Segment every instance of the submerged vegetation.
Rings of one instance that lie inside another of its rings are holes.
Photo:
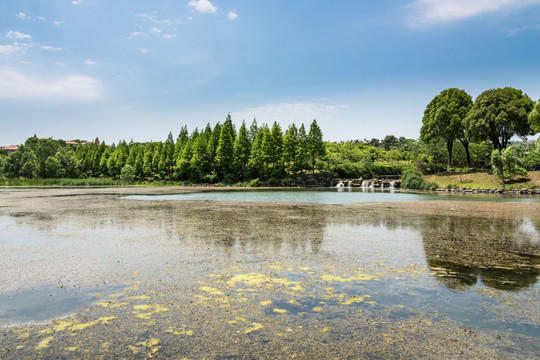
[[[233,184],[248,186],[324,185],[336,178],[367,179],[383,175],[402,175],[404,187],[416,189],[436,189],[437,184],[426,182],[424,176],[443,172],[460,174],[479,171],[488,171],[500,179],[502,187],[514,176],[527,176],[527,170],[536,169],[540,166],[540,142],[510,142],[515,135],[524,138],[540,131],[539,103],[535,103],[520,90],[509,88],[489,90],[481,94],[475,101],[463,90],[451,88],[444,90],[427,105],[418,140],[388,135],[383,139],[370,139],[335,142],[324,141],[322,130],[314,119],[310,126],[291,124],[284,131],[278,123],[259,125],[254,118],[249,128],[244,120],[237,131],[229,114],[223,124],[208,125],[203,129],[195,128],[190,134],[184,125],[175,140],[171,131],[165,142],[148,142],[144,143],[120,141],[116,144],[108,145],[97,139],[93,142],[30,138],[15,151],[10,154],[0,152],[0,185],[106,185],[182,183]]]

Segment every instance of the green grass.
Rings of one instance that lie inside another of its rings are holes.
[[[501,188],[500,180],[493,175],[486,172],[476,172],[472,173],[461,174],[461,179],[459,174],[448,174],[448,173],[425,176],[425,181],[437,183],[440,187],[446,187],[449,185],[454,185],[459,188],[466,187],[488,189]],[[540,171],[530,171],[526,177],[517,177],[506,182],[506,189],[518,189],[527,188],[531,189],[536,188],[540,188]]]
[[[116,180],[109,178],[99,178],[77,179],[67,179],[62,178],[58,179],[35,179],[13,178],[7,179],[0,179],[0,186],[79,186],[83,187],[100,186],[121,186],[130,185],[126,182],[121,180]]]

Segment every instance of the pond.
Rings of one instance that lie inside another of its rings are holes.
[[[161,201],[161,196],[181,197],[178,190],[149,189],[71,190],[52,189],[46,190],[7,191],[0,194],[0,250],[3,266],[0,276],[0,327],[5,335],[0,339],[0,358],[201,358],[431,358],[536,358],[540,350],[540,312],[538,306],[540,291],[540,218],[536,203],[458,202],[438,202],[392,203],[357,205],[323,205],[302,201],[297,203],[209,201]],[[451,215],[432,214],[428,209],[448,208]],[[148,196],[160,201],[140,201],[130,195]],[[216,195],[239,196],[234,191],[215,191]],[[294,196],[323,193],[319,191],[297,191]],[[478,216],[488,207],[493,216]]]
[[[324,204],[347,204],[361,202],[400,202],[446,200],[469,201],[514,202],[529,202],[540,201],[540,196],[528,195],[505,195],[483,194],[454,194],[427,192],[410,192],[398,190],[384,190],[365,188],[346,188],[320,188],[307,190],[303,189],[283,189],[275,190],[269,189],[263,190],[257,189],[235,190],[205,191],[177,194],[155,195],[130,195],[125,199],[140,200],[203,200],[235,202],[239,201],[262,202],[294,202]]]

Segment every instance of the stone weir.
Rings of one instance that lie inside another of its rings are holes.
[[[376,178],[370,179],[365,179],[361,178],[357,179],[338,179],[334,182],[330,185],[336,187],[344,187],[371,188],[385,188],[390,189],[400,187],[401,183],[401,179],[399,177],[395,178],[389,178],[380,176]]]

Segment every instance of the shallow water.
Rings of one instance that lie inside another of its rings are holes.
[[[427,358],[437,354],[436,358],[533,358],[539,353],[540,319],[538,300],[540,293],[540,222],[537,217],[480,218],[451,216],[425,216],[370,207],[343,208],[318,205],[188,201],[128,201],[117,198],[121,191],[105,195],[76,192],[67,197],[44,191],[37,197],[10,197],[0,209],[0,249],[3,265],[0,274],[0,327],[11,325],[0,340],[0,358],[100,357],[121,358],[174,357],[185,358]]]
[[[540,197],[532,195],[519,195],[469,194],[456,194],[409,192],[392,189],[383,190],[366,188],[322,188],[309,190],[301,190],[297,189],[263,190],[258,189],[238,190],[204,191],[190,193],[158,195],[130,195],[125,197],[126,199],[137,200],[205,200],[235,202],[293,202],[323,204],[346,204],[368,202],[398,202],[443,200],[464,201],[515,202],[529,202],[540,201]]]

